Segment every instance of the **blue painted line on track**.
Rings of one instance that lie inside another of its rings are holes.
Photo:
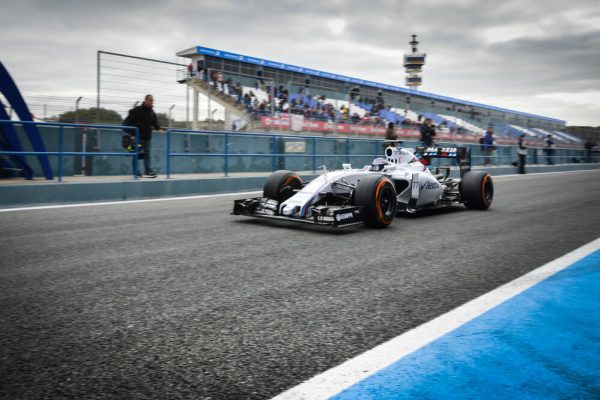
[[[416,351],[332,397],[333,400],[450,399],[600,399],[600,249],[554,275]]]

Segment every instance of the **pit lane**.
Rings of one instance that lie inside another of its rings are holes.
[[[433,211],[416,216],[397,218],[388,230],[354,228],[339,230],[229,216],[235,195],[197,199],[19,211],[0,213],[3,247],[0,259],[0,346],[2,354],[0,397],[16,398],[32,397],[250,399],[268,398],[312,376],[450,310],[600,236],[600,171],[496,177],[494,205],[486,212],[461,209]]]

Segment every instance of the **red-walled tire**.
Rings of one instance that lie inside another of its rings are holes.
[[[471,209],[486,210],[491,206],[493,200],[494,188],[492,178],[487,172],[481,171],[467,171],[464,175],[460,185],[460,192],[465,206]]]
[[[376,228],[385,228],[391,224],[395,216],[397,203],[396,194],[392,181],[387,177],[380,175],[367,175],[359,180],[354,193],[354,204],[363,207],[364,217],[364,224],[369,227]]]
[[[294,191],[302,188],[303,184],[302,180],[298,174],[288,170],[278,170],[271,174],[264,185],[263,192],[263,197],[264,197],[276,200],[280,202],[284,201],[291,197],[295,192]]]

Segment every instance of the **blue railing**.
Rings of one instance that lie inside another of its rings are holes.
[[[288,135],[226,131],[198,131],[179,129],[171,129],[166,132],[165,141],[157,141],[154,156],[160,169],[164,168],[167,178],[171,177],[174,170],[178,173],[204,172],[222,172],[226,176],[233,172],[267,172],[279,169],[291,169],[316,173],[322,163],[330,169],[340,169],[342,163],[352,163],[360,167],[383,155],[383,139],[324,136]],[[46,142],[52,142],[54,151],[0,151],[1,156],[31,156],[44,155],[57,157],[56,174],[60,183],[69,164],[63,165],[63,158],[71,156],[90,156],[96,159],[100,156],[119,157],[134,157],[134,176],[137,180],[139,155],[138,149],[139,135],[137,128],[113,125],[56,123],[10,121],[0,120],[0,127],[4,124],[22,125],[33,124],[43,127],[58,128],[58,143],[55,135],[50,141],[46,135]],[[101,128],[119,132],[118,138],[109,134],[103,141],[104,146],[110,146],[113,151],[64,151],[73,148],[69,141],[65,145],[65,131],[72,133],[66,128],[87,128],[98,132],[97,139]],[[589,153],[582,149],[553,149],[553,154],[549,157],[539,148],[529,147],[527,165],[546,164],[548,158],[555,164],[600,161],[599,152]],[[518,159],[515,145],[498,145],[490,160],[493,165],[510,165]],[[135,152],[114,151],[121,148],[120,141],[124,129],[135,130]],[[473,166],[485,165],[487,156],[479,144],[459,144],[471,149]],[[130,168],[125,162],[118,165],[111,164],[103,170],[96,164],[98,171],[94,170],[95,175],[115,175],[115,169],[122,173]],[[174,160],[187,157],[193,159],[174,166]],[[419,145],[417,141],[406,141],[405,145],[410,148]],[[436,160],[436,165],[450,165],[449,160]],[[204,139],[185,140],[179,140],[186,135],[195,138],[204,136]],[[452,142],[439,145],[456,146]],[[209,160],[204,162],[193,158]]]
[[[45,127],[59,127],[59,138],[58,151],[46,151],[42,152],[36,151],[4,151],[0,150],[0,155],[15,156],[23,156],[32,155],[37,156],[42,155],[58,157],[57,175],[58,182],[62,182],[63,174],[63,158],[66,156],[123,156],[134,157],[133,170],[134,168],[134,179],[138,179],[139,145],[139,131],[138,127],[113,125],[87,124],[59,123],[55,123],[28,121],[16,121],[0,120],[0,126],[4,124],[19,125],[33,125]],[[82,127],[96,129],[101,129],[122,130],[135,131],[134,152],[110,152],[64,151],[64,127]]]
[[[383,139],[348,138],[336,137],[289,135],[233,132],[234,131],[197,131],[181,129],[171,129],[166,132],[166,174],[169,179],[171,175],[171,159],[175,157],[223,157],[223,172],[226,177],[230,172],[229,164],[230,158],[239,157],[248,157],[271,158],[272,170],[277,170],[277,160],[281,157],[304,158],[311,158],[311,170],[316,174],[318,158],[326,158],[343,157],[348,164],[352,158],[381,156]],[[193,136],[204,136],[211,135],[222,136],[224,140],[223,151],[219,152],[172,152],[172,137],[175,133]],[[232,137],[261,138],[269,138],[271,152],[265,153],[233,153],[229,151]],[[310,143],[310,152],[293,153],[277,151],[280,147],[278,142],[285,139],[300,140]],[[344,153],[330,154],[317,153],[317,143],[324,141],[344,142]],[[373,153],[365,154],[350,154],[350,145],[357,142],[372,144]]]

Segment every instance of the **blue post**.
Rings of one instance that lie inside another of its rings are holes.
[[[271,144],[272,164],[272,171],[275,171],[277,167],[276,156],[277,151],[276,150],[276,137],[274,134],[271,138]]]
[[[229,162],[229,137],[228,133],[225,133],[224,154],[225,154],[224,159],[225,157],[224,164],[224,173],[226,177],[228,176]]]
[[[139,164],[138,166],[139,158],[139,130],[136,126],[135,129],[134,150],[134,179],[137,180],[138,178]]]
[[[63,168],[63,162],[64,140],[64,127],[60,125],[59,130],[59,153],[60,153],[58,157],[58,182],[62,182]]]
[[[345,148],[346,154],[346,163],[350,163],[350,139],[348,138],[346,138],[346,144]]]
[[[313,137],[312,140],[312,166],[313,174],[317,173],[316,172],[316,153],[317,155],[316,148],[317,143],[316,141],[316,137]]]
[[[167,140],[166,147],[166,173],[167,179],[170,179],[170,164],[171,144],[170,138],[171,134],[171,130],[167,130],[166,135],[166,142]]]

